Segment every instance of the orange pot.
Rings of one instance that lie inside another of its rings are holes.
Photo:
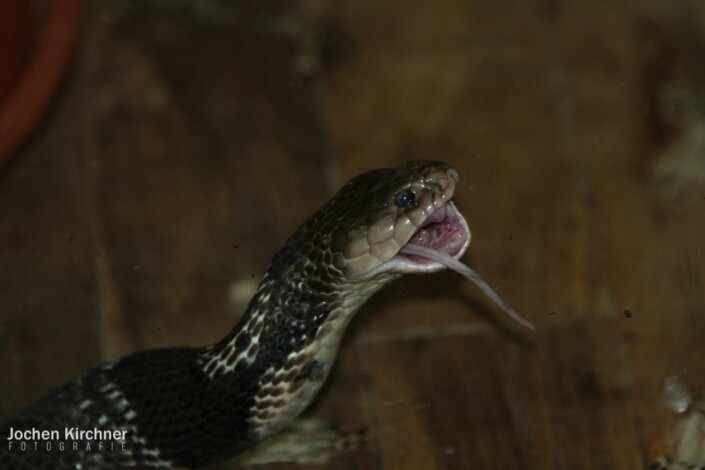
[[[78,35],[82,5],[81,0],[47,0],[43,1],[21,0],[0,0],[0,168],[6,163],[40,120],[66,71]]]

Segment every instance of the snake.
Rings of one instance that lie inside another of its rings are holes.
[[[471,279],[512,317],[527,326],[533,327],[500,299],[471,269],[459,261],[471,241],[470,227],[451,199],[459,183],[458,171],[445,162],[417,160],[392,168],[370,170],[348,181],[321,209],[305,221],[276,252],[246,309],[232,330],[220,340],[205,347],[182,347],[147,350],[98,366],[55,390],[5,423],[0,430],[6,440],[0,450],[0,469],[120,469],[124,468],[193,469],[211,465],[237,455],[282,430],[311,403],[332,369],[346,326],[364,303],[381,288],[405,274],[430,274],[450,267]]]

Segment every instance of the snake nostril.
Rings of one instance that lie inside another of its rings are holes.
[[[437,181],[432,180],[427,182],[428,187],[431,188],[439,193],[443,193],[444,189],[444,187],[441,183]]]

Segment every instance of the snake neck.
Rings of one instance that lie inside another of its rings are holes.
[[[286,263],[289,254],[285,251],[277,254],[243,315],[232,331],[216,344],[205,349],[201,360],[205,372],[212,378],[249,369],[266,370],[277,370],[285,367],[287,362],[304,350],[314,352],[322,347],[331,350],[333,360],[346,326],[357,311],[377,290],[398,277],[394,275],[381,276],[375,280],[361,283],[344,280],[339,272],[330,265],[319,263],[315,259],[296,257],[297,262]]]
[[[283,269],[273,262],[239,323],[226,337],[206,351],[202,358],[203,371],[215,382],[223,382],[228,376],[253,391],[248,412],[248,430],[251,440],[256,442],[280,430],[309,405],[327,378],[332,368],[345,330],[349,322],[365,301],[392,278],[381,277],[372,282],[353,285],[338,280],[333,272],[324,272],[313,265]]]

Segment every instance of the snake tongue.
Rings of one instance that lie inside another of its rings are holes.
[[[412,243],[408,243],[399,252],[405,255],[416,256],[431,260],[459,273],[471,281],[494,302],[508,315],[514,320],[530,329],[535,329],[534,325],[519,314],[511,307],[472,269],[457,259],[433,248]]]
[[[535,329],[533,324],[521,316],[512,308],[473,270],[459,260],[469,245],[471,234],[466,222],[461,214],[455,208],[452,202],[448,202],[444,207],[438,209],[412,237],[408,243],[402,247],[398,254],[405,258],[419,269],[426,272],[436,271],[444,267],[459,273],[471,281],[486,295],[514,320],[531,329]]]

